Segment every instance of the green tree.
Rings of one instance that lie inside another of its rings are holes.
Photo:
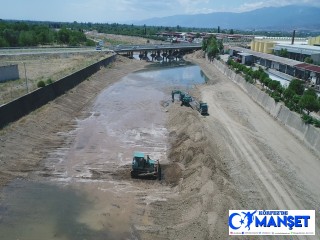
[[[36,41],[34,37],[34,33],[31,31],[22,31],[19,36],[19,40],[18,41],[20,46],[34,46],[36,45]]]
[[[288,88],[286,90],[285,88],[284,94],[283,92],[284,98],[290,100],[288,99],[292,99],[295,94],[295,93],[292,89]]]
[[[312,64],[313,63],[313,59],[310,57],[306,57],[304,60],[305,64],[306,63]]]
[[[318,101],[317,102],[317,98],[312,95],[308,94],[303,94],[299,102],[299,106],[303,109],[307,110],[307,113],[309,116],[310,112],[314,111],[316,112],[320,110],[320,105]]]
[[[318,96],[317,95],[316,91],[314,89],[308,88],[308,89],[304,91],[304,95],[308,95],[312,96],[317,99]]]
[[[282,57],[288,57],[288,50],[286,49],[281,48],[281,50],[279,52],[279,56]]]
[[[209,58],[214,58],[223,48],[222,42],[217,40],[215,36],[210,36],[208,39],[204,40],[202,45],[202,49],[207,52]]]
[[[63,28],[59,30],[58,35],[58,42],[61,43],[65,44],[69,43],[70,39],[70,30],[66,29],[67,28]]]
[[[9,47],[9,43],[5,40],[7,39],[4,39],[4,38],[0,36],[0,47]]]
[[[292,79],[294,80],[291,80],[289,85],[288,88],[289,89],[293,90],[295,94],[300,95],[302,95],[304,91],[304,85],[302,81],[297,79]]]
[[[271,78],[267,77],[265,78],[263,78],[264,85],[271,89],[270,87],[272,84],[273,80]]]
[[[6,42],[8,42],[10,46],[16,46],[18,45],[19,33],[19,32],[12,30],[14,29],[6,28],[8,29],[4,29],[3,34],[4,40],[5,38]]]
[[[268,87],[272,90],[274,91],[280,88],[281,86],[280,82],[275,80],[271,80],[269,83]]]
[[[253,79],[260,79],[261,80],[260,77],[260,72],[258,70],[254,70],[256,71],[253,71],[252,75]],[[263,81],[261,81],[261,82],[262,82]]]
[[[217,46],[216,43],[214,43],[210,44],[207,48],[207,53],[209,58],[214,58],[217,54],[219,51]]]
[[[27,23],[23,22],[17,22],[13,24],[12,29],[19,32],[22,31],[29,31],[30,29],[30,27]]]

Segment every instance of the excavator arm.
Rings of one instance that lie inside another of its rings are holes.
[[[179,98],[181,101],[181,96],[182,92],[179,90],[172,90],[172,102],[174,102],[174,98],[175,94],[179,94]]]

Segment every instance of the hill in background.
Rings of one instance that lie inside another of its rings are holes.
[[[215,28],[219,26],[226,29],[253,30],[267,30],[284,31],[282,30],[290,31],[294,29],[312,30],[319,31],[320,27],[320,8],[315,7],[297,6],[291,5],[293,6],[263,8],[247,12],[238,13],[226,12],[218,12],[206,14],[186,15],[177,15],[166,17],[148,19],[136,22],[133,24],[141,25],[145,24],[155,26],[177,26],[203,28]]]

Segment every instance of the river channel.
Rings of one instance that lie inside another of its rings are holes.
[[[64,240],[95,239],[137,239],[136,231],[146,228],[151,224],[148,213],[150,203],[154,201],[166,201],[172,190],[158,181],[131,180],[130,175],[130,167],[133,151],[140,151],[150,155],[151,159],[157,159],[164,164],[168,163],[166,156],[169,147],[167,143],[168,133],[165,126],[167,114],[166,109],[171,102],[171,92],[174,88],[187,91],[195,85],[205,83],[205,77],[198,66],[187,64],[182,66],[152,68],[130,74],[101,92],[87,113],[88,118],[76,120],[75,129],[69,132],[58,133],[66,139],[66,144],[62,147],[51,152],[43,163],[45,170],[33,173],[30,179],[16,179],[1,191],[0,200],[0,239],[13,240],[59,239]]]

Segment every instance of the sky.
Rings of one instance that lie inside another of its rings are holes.
[[[28,20],[51,21],[71,22],[75,21],[80,22],[107,23],[133,23],[140,20],[156,17],[161,17],[186,14],[193,14],[217,12],[243,12],[253,10],[258,8],[274,6],[283,6],[296,4],[320,7],[320,0],[0,0],[0,19]]]

